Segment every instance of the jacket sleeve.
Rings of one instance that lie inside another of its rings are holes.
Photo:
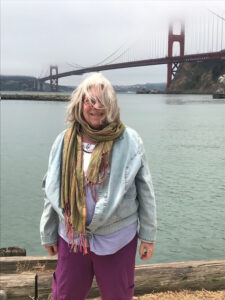
[[[135,179],[137,194],[137,198],[139,202],[139,208],[138,212],[139,218],[139,237],[142,241],[149,242],[154,242],[156,238],[156,230],[157,226],[156,213],[156,209],[155,196],[151,176],[146,158],[142,141],[140,140],[140,150],[141,154],[142,162],[141,166],[137,174]]]
[[[40,230],[41,244],[44,245],[52,245],[57,243],[58,237],[58,233],[59,217],[57,213],[53,207],[45,192],[46,187],[46,181],[52,177],[53,175],[55,182],[57,182],[56,177],[56,171],[53,167],[53,162],[60,159],[60,154],[58,153],[61,153],[60,148],[61,143],[60,142],[63,138],[63,133],[58,136],[53,144],[53,145],[50,152],[48,166],[48,170],[43,180],[42,187],[45,193],[44,196],[44,206],[43,211],[40,222]]]
[[[57,244],[58,238],[58,229],[59,219],[57,214],[53,208],[50,202],[47,198],[45,193],[44,200],[44,206],[43,211],[40,222],[40,232],[41,244],[44,245],[50,245]],[[45,188],[45,184],[47,176],[47,172],[43,180],[42,187],[44,191]]]

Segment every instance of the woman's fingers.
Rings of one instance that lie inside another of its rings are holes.
[[[55,256],[58,252],[58,245],[56,243],[55,245],[53,245],[54,254]]]
[[[52,246],[45,246],[46,249],[49,255],[52,255],[50,256],[54,255],[52,250]]]
[[[139,254],[141,259],[144,260],[148,260],[152,257],[154,250],[154,243],[141,242],[141,244],[139,250]]]
[[[55,245],[45,246],[45,247],[47,251],[49,254],[49,255],[53,256],[57,254],[58,252],[58,248],[57,244],[53,244]]]

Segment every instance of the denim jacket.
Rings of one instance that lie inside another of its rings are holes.
[[[90,238],[94,234],[102,235],[109,234],[129,225],[139,220],[139,227],[138,234],[140,239],[147,242],[154,242],[156,234],[156,208],[155,199],[151,177],[144,152],[143,142],[139,136],[133,129],[127,127],[122,135],[115,140],[111,155],[110,165],[103,187],[99,187],[98,192],[98,200],[96,204],[93,218],[90,224],[86,228],[87,234]],[[65,129],[56,139],[52,147],[49,158],[48,170],[43,181],[43,188],[45,192],[44,203],[44,208],[40,224],[41,245],[49,245],[57,243],[58,235],[58,228],[59,220],[64,221],[64,217],[60,204],[61,161],[62,155],[63,141]]]

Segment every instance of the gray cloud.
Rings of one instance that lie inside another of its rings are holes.
[[[158,51],[166,52],[167,32],[167,21],[172,15],[186,17],[192,13],[201,14],[202,9],[209,7],[220,13],[225,10],[224,1],[121,1],[79,1],[53,0],[49,1],[23,0],[3,0],[1,12],[1,44],[1,74],[7,74],[30,75],[34,76],[47,75],[50,63],[59,65],[59,71],[72,70],[70,65],[79,64],[83,66],[95,65],[121,46],[120,53],[129,48],[124,59],[147,59],[156,35],[162,34],[163,43]],[[127,84],[149,82],[166,82],[166,66],[155,66],[111,71],[104,72],[109,79],[115,84]],[[77,84],[81,77],[74,77],[60,79],[60,84]]]

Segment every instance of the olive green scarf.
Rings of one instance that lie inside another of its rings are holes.
[[[87,253],[86,226],[86,211],[85,188],[85,184],[89,185],[95,192],[96,184],[103,184],[106,176],[106,170],[109,166],[111,152],[114,140],[121,135],[125,128],[124,124],[121,121],[119,124],[115,123],[111,123],[101,130],[93,130],[88,124],[82,125],[75,123],[67,130],[64,137],[64,141],[62,157],[61,195],[61,207],[64,213],[69,241],[76,252],[78,246],[74,244],[74,237],[79,238],[79,248],[82,252],[82,245],[84,253]],[[83,167],[82,132],[97,143],[91,157],[87,172],[86,181],[84,176]],[[94,193],[97,197],[97,193]]]

